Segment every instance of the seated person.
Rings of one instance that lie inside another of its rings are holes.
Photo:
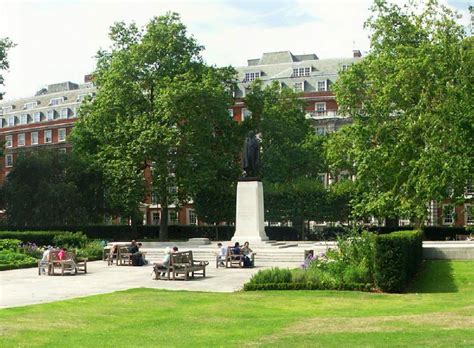
[[[134,254],[140,251],[139,250],[139,249],[135,240],[133,240],[132,239],[131,244],[128,248],[128,252],[132,254]]]
[[[253,251],[249,246],[249,242],[247,241],[246,241],[241,249],[242,256],[243,254],[244,256],[244,267],[252,267],[253,265],[252,259]]]
[[[159,270],[168,269],[170,265],[171,253],[174,251],[170,248],[168,246],[165,250],[165,255],[162,261],[160,262],[155,263],[154,266],[155,271],[158,275],[157,269]],[[162,272],[161,275],[164,276],[166,275],[166,272]],[[178,248],[176,247],[175,247],[176,249]]]
[[[232,249],[233,254],[236,255],[241,255],[241,250],[239,242],[236,242],[233,248]]]
[[[139,250],[139,249],[142,245],[142,243],[137,243],[129,249],[129,252],[132,253],[132,266],[142,266],[146,264],[142,254]]]
[[[67,256],[67,249],[63,247],[64,248],[61,248],[57,255],[57,259],[60,260],[66,260]]]

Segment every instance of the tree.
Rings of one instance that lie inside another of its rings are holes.
[[[94,77],[98,90],[96,98],[80,111],[81,119],[73,131],[73,143],[77,151],[102,167],[106,174],[108,195],[114,197],[115,206],[130,215],[135,212],[147,194],[153,194],[161,208],[160,240],[168,239],[168,207],[171,203],[178,206],[192,199],[200,189],[213,184],[213,180],[233,167],[237,154],[234,135],[235,123],[229,116],[228,109],[232,103],[232,91],[235,72],[231,67],[218,69],[204,64],[200,55],[203,48],[187,33],[177,14],[170,13],[164,16],[153,18],[144,30],[137,28],[135,24],[116,23],[111,29],[110,36],[113,43],[110,51],[100,51]],[[144,173],[149,179],[144,183]]]
[[[473,37],[467,37],[463,29],[456,21],[456,15],[448,9],[434,1],[428,1],[421,10],[411,4],[401,8],[381,0],[376,0],[372,9],[373,15],[365,24],[371,31],[371,50],[361,63],[353,65],[349,71],[342,73],[335,87],[337,101],[341,111],[353,117],[353,123],[332,139],[328,147],[332,168],[336,169],[344,163],[356,173],[357,194],[353,201],[354,214],[360,217],[369,216],[395,218],[400,216],[412,218],[420,223],[426,218],[428,201],[450,198],[457,202],[463,200],[465,185],[473,179],[474,155],[472,146],[474,119],[474,47]]]
[[[61,154],[54,150],[40,150],[32,152],[24,152],[19,155],[2,189],[2,194],[8,223],[14,226],[60,226],[96,223],[103,221],[104,206],[102,178],[101,172],[88,166],[78,158],[69,154]]]
[[[8,50],[14,46],[13,42],[7,38],[0,38],[0,72],[9,68],[9,63],[7,57]],[[2,75],[0,73],[0,86],[4,86],[4,79]],[[4,93],[0,92],[0,101],[2,100],[3,96]]]

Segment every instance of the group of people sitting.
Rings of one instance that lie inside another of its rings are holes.
[[[132,262],[132,266],[142,266],[146,264],[147,264],[147,262],[143,255],[140,251],[141,246],[142,248],[142,243],[132,240],[130,244],[127,248],[128,253],[132,254],[131,257]],[[118,255],[119,245],[114,245],[110,248],[109,255],[109,259],[111,260]]]
[[[249,246],[249,242],[247,240],[242,247],[239,242],[236,242],[233,247],[231,246],[223,246],[223,244],[219,242],[217,245],[219,249],[218,254],[218,261],[221,266],[225,266],[226,257],[227,257],[229,247],[231,250],[233,255],[243,255],[243,261],[244,267],[248,268],[253,267],[253,259],[252,255],[255,254]]]

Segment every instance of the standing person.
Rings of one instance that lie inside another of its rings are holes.
[[[217,245],[218,249],[217,260],[218,265],[222,266],[223,268],[225,265],[224,261],[225,262],[227,255],[227,247],[223,246],[221,242],[217,243]]]

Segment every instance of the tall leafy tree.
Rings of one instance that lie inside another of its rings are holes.
[[[7,56],[8,50],[14,46],[13,42],[10,39],[6,38],[0,38],[0,86],[4,86],[4,79],[1,73],[3,71],[8,69],[9,67],[9,62],[7,58]],[[2,100],[3,96],[4,93],[0,92],[0,100]]]
[[[104,196],[101,172],[89,166],[78,158],[69,154],[61,154],[54,150],[40,150],[21,153],[16,160],[7,180],[2,188],[2,196],[8,223],[14,226],[61,226],[103,222],[104,204]]]
[[[434,1],[427,1],[421,9],[412,4],[400,8],[383,0],[376,0],[372,9],[373,15],[365,25],[371,32],[371,50],[361,63],[353,65],[349,71],[342,73],[335,87],[337,99],[340,109],[353,117],[353,124],[332,139],[327,149],[333,170],[337,170],[344,163],[350,168],[354,167],[357,177],[357,193],[352,205],[356,215],[395,218],[399,216],[410,217],[420,223],[426,218],[428,201],[449,198],[458,201],[463,200],[465,185],[473,179],[474,149],[472,145],[474,121],[474,42],[472,37],[467,37],[454,12]]]
[[[217,68],[205,65],[200,55],[203,48],[186,31],[177,14],[171,13],[164,16],[153,18],[143,30],[132,24],[117,23],[111,28],[110,37],[113,43],[110,51],[99,51],[97,67],[94,76],[98,91],[96,98],[79,112],[82,117],[75,128],[73,138],[76,150],[102,166],[106,174],[108,191],[116,206],[131,216],[147,194],[153,194],[161,208],[160,240],[168,239],[168,206],[172,204],[179,205],[192,199],[201,188],[212,184],[215,179],[234,165],[236,154],[234,131],[236,124],[230,117],[227,110],[232,103],[231,93],[235,72],[232,68]],[[148,185],[144,181],[144,173],[148,180]]]

